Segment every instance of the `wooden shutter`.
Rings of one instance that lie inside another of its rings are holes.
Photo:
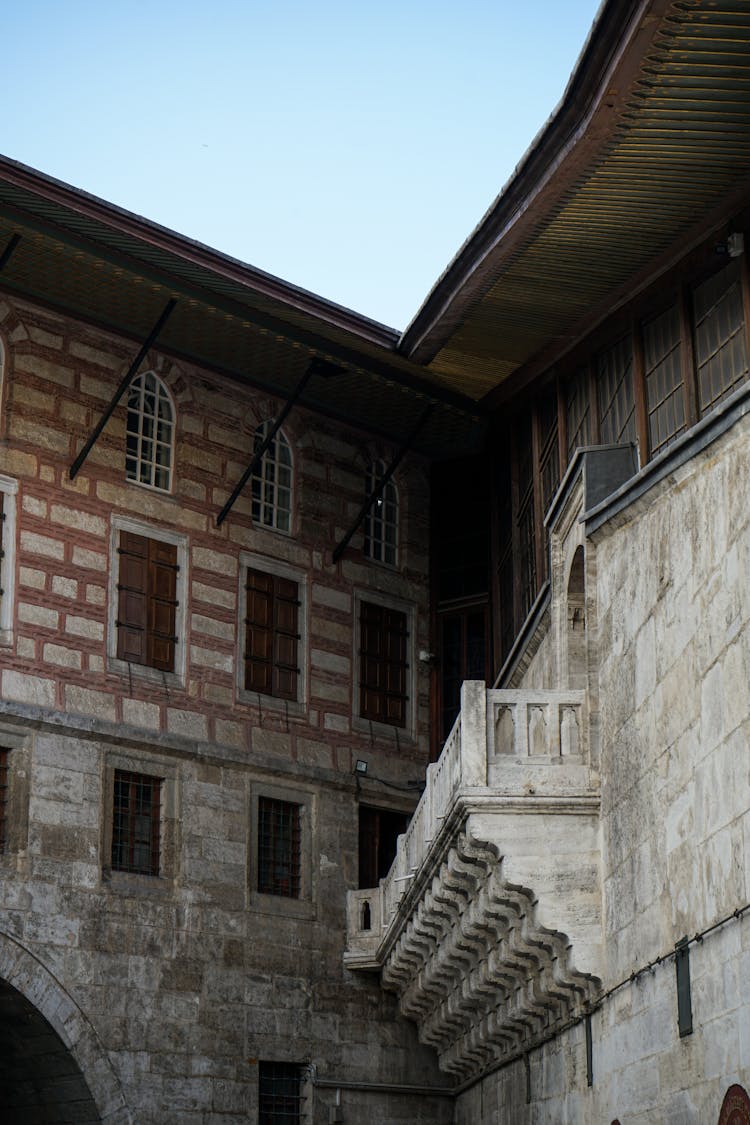
[[[150,666],[167,671],[175,671],[176,622],[177,546],[149,539],[149,549],[148,652],[147,662]]]
[[[360,717],[403,727],[406,721],[407,687],[407,614],[374,603],[362,602],[360,616]]]
[[[117,655],[120,659],[166,671],[175,671],[176,620],[177,548],[173,545],[121,530],[119,553],[118,614],[117,622],[118,634]]]
[[[299,587],[295,581],[248,568],[246,581],[245,686],[247,690],[293,700],[298,698]]]

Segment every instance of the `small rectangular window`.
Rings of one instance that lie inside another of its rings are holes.
[[[117,632],[117,657],[121,660],[170,672],[175,670],[177,598],[177,548],[175,544],[163,542],[121,529],[119,534],[118,609],[116,624]]]
[[[160,854],[160,811],[161,779],[152,776],[116,769],[114,775],[113,825],[111,861],[113,870],[155,876],[159,874]]]
[[[278,1062],[260,1061],[259,1066],[259,1125],[300,1125],[301,1120],[302,1072],[299,1064]]]
[[[298,661],[299,627],[299,587],[296,581],[248,567],[246,574],[246,607],[244,663],[244,686],[245,690],[290,700],[298,700],[299,671]]]
[[[362,601],[360,607],[360,714],[362,718],[401,727],[406,725],[408,695],[407,690],[407,676],[408,670],[407,653],[408,633],[406,613],[380,604]]]
[[[258,802],[258,838],[257,869],[258,889],[260,893],[299,899],[301,888],[301,809],[299,805],[286,801],[260,796]]]

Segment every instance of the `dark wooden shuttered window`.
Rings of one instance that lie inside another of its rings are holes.
[[[296,898],[300,898],[301,874],[301,810],[298,804],[260,796],[258,803],[258,889],[260,893]]]
[[[177,546],[121,530],[119,552],[118,610],[117,628],[118,632],[117,656],[122,660],[171,672],[175,669],[176,624]]]
[[[567,462],[571,460],[577,448],[585,446],[591,443],[591,421],[588,370],[584,368],[575,373],[566,388],[566,410],[568,439],[567,444]]]
[[[377,604],[362,601],[360,611],[360,714],[362,718],[402,727],[406,724],[407,696],[407,618],[406,613]]]
[[[244,685],[246,690],[290,700],[298,699],[299,586],[295,581],[248,567],[246,578],[245,661]]]
[[[685,428],[685,403],[682,380],[680,315],[677,307],[673,307],[660,315],[644,323],[642,330],[643,344],[643,359],[647,401],[650,455],[655,455],[670,444]]]
[[[696,286],[693,291],[695,354],[699,391],[699,402],[701,415],[719,402],[747,377],[748,364],[745,340],[743,306],[738,262],[734,261],[704,282]]]
[[[116,769],[114,777],[113,826],[112,843],[112,870],[155,876],[159,874],[160,844],[160,802],[161,778]]]
[[[597,386],[600,411],[601,437],[602,444],[616,444],[636,441],[636,435],[632,341],[630,337],[625,337],[596,357]]]

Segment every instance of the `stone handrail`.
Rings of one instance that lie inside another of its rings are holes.
[[[405,833],[399,837],[396,856],[391,869],[378,888],[350,893],[348,916],[349,936],[358,948],[375,947],[393,920],[400,902],[427,857],[459,791],[495,785],[512,764],[520,782],[526,775],[517,768],[525,763],[546,772],[545,763],[588,763],[588,738],[584,691],[488,690],[482,681],[467,681],[462,685],[460,713],[438,760],[427,767],[425,789]],[[560,781],[559,769],[552,775]]]

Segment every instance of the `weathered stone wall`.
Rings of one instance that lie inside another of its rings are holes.
[[[407,458],[397,479],[402,505],[400,567],[385,568],[362,558],[360,537],[337,566],[330,553],[360,508],[366,462],[391,452],[368,438],[298,409],[285,428],[296,464],[294,526],[291,536],[252,527],[247,493],[218,530],[215,516],[250,459],[255,425],[278,412],[279,403],[153,352],[144,366],[157,370],[174,396],[177,412],[174,494],[162,495],[124,480],[125,407],[121,403],[74,482],[68,468],[137,350],[132,344],[22,303],[4,301],[0,310],[8,357],[0,425],[0,474],[17,482],[17,550],[5,560],[15,568],[15,603],[9,643],[0,648],[0,744],[11,747],[9,847],[0,859],[0,950],[21,951],[49,973],[112,1067],[126,1121],[190,1124],[252,1120],[257,1104],[257,1062],[262,1059],[314,1063],[321,1078],[360,1083],[445,1084],[428,1052],[377,984],[343,970],[345,892],[356,885],[358,796],[375,805],[409,808],[409,795],[367,779],[355,788],[353,762],[365,758],[372,776],[398,786],[420,776],[427,754],[427,678],[416,662],[413,730],[372,729],[356,718],[355,593],[377,591],[412,607],[415,651],[427,647],[427,476],[417,458]],[[185,548],[185,675],[164,679],[120,670],[112,659],[112,520],[122,516],[183,537]],[[305,701],[288,707],[242,696],[236,675],[241,551],[293,565],[305,577],[307,597]],[[157,879],[108,871],[108,796],[113,768],[144,769],[165,779],[162,872]],[[300,900],[258,895],[254,884],[254,802],[260,792],[293,800],[305,809],[304,892]],[[415,1098],[375,1091],[353,1094],[345,1121],[450,1121],[450,1100],[425,1101],[415,1114]],[[327,1122],[332,1091],[307,1088],[306,1119]],[[56,1023],[45,1014],[95,1088],[64,1020]],[[42,1010],[27,971],[12,984]]]
[[[529,1103],[522,1059],[490,1076],[459,1098],[456,1121],[461,1125],[507,1122],[595,1123],[617,1119],[641,1125],[663,1122],[698,1125],[717,1121],[724,1094],[733,1081],[750,1086],[750,915],[731,917],[750,901],[750,584],[750,423],[746,415],[712,444],[675,469],[599,529],[587,543],[587,582],[594,578],[596,632],[589,638],[597,663],[588,666],[598,698],[601,742],[604,990],[620,986],[592,1016],[593,1087],[587,1088],[584,1029],[581,1023],[529,1054]],[[683,936],[692,938],[727,917],[727,923],[690,945],[693,1034],[679,1037],[674,947]],[[631,974],[666,956],[663,961],[631,981]],[[528,675],[536,687],[539,660]]]

